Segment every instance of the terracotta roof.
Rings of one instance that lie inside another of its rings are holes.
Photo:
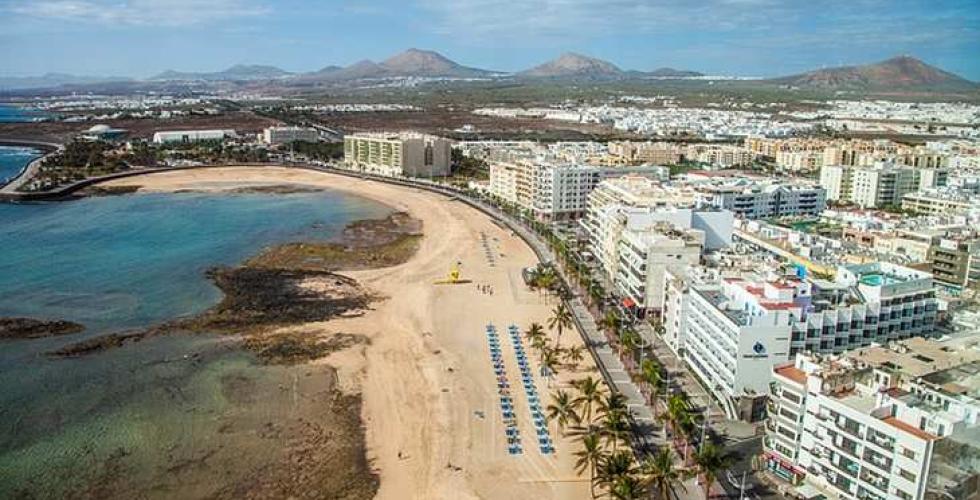
[[[806,373],[792,365],[784,365],[786,366],[778,367],[774,370],[776,374],[793,381],[802,385],[806,385]]]
[[[910,434],[924,440],[933,440],[938,439],[938,436],[931,434],[916,427],[908,424],[894,417],[885,417],[882,421],[909,434]]]

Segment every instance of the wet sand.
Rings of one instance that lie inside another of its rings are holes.
[[[555,301],[526,289],[519,272],[536,262],[532,251],[518,238],[494,224],[487,216],[457,201],[415,189],[297,169],[258,167],[229,167],[160,173],[108,182],[108,187],[140,186],[140,191],[230,191],[282,185],[326,188],[347,191],[385,203],[422,221],[424,233],[417,252],[405,263],[385,268],[342,272],[383,298],[363,315],[285,327],[284,331],[329,336],[338,332],[365,337],[366,342],[332,354],[314,363],[336,367],[338,386],[349,395],[361,395],[369,461],[380,476],[379,498],[589,498],[588,480],[573,473],[575,444],[560,437],[552,425],[557,455],[541,455],[534,443],[534,430],[522,391],[516,390],[519,427],[525,443],[523,456],[508,455],[484,330],[485,325],[492,322],[502,331],[511,323],[524,329],[533,321],[544,324]],[[473,282],[465,285],[433,285],[434,281],[444,279],[455,262],[461,262],[462,277]],[[563,386],[571,379],[594,374],[588,358],[577,371],[564,370],[552,386]],[[520,386],[513,352],[506,337],[503,341],[504,357],[513,388]],[[582,343],[575,334],[564,334],[561,343],[567,346]],[[545,401],[549,400],[547,382],[538,378],[536,384]],[[476,285],[491,285],[495,291],[492,296],[480,292]],[[481,237],[486,236],[493,259],[488,259]]]

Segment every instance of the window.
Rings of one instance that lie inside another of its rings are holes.
[[[906,457],[907,458],[912,459],[914,460],[916,455],[914,451],[910,449],[902,447],[902,455]]]
[[[910,500],[913,498],[912,495],[902,490],[896,488],[895,493],[896,495],[903,500]]]
[[[903,469],[899,469],[899,475],[906,480],[914,483],[916,479],[916,476],[910,472],[907,471]]]

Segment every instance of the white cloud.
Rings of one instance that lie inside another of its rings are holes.
[[[93,23],[148,26],[187,26],[227,20],[240,17],[256,16],[268,13],[269,9],[264,6],[252,3],[248,0],[57,0],[31,0],[13,4],[9,9],[12,13],[38,18]]]

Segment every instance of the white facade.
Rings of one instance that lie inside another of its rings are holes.
[[[974,356],[964,369],[934,370],[915,376],[906,373],[900,356],[881,356],[882,347],[877,352],[858,353],[843,359],[800,355],[795,362],[774,368],[765,444],[767,468],[776,474],[797,484],[805,484],[831,497],[876,500],[921,500],[925,498],[970,498],[978,493],[976,464],[965,458],[969,448],[977,451],[976,428],[980,406],[973,395],[951,393],[931,383],[930,379],[973,378],[980,364]],[[946,443],[960,445],[966,445],[964,450],[947,453]]]
[[[659,310],[663,307],[665,282],[668,271],[678,272],[689,266],[699,265],[704,243],[704,232],[692,229],[680,229],[668,223],[659,223],[642,229],[627,228],[621,234],[618,246],[618,263],[616,273],[613,277],[616,288],[623,296],[631,299],[636,307],[648,310],[652,309]]]
[[[826,191],[821,187],[769,183],[763,184],[742,180],[726,185],[716,185],[699,187],[699,198],[702,203],[713,207],[732,211],[736,216],[751,219],[792,216],[819,216],[826,207]]]
[[[670,171],[664,167],[651,165],[633,166],[600,166],[569,164],[559,164],[522,159],[514,162],[495,162],[490,165],[490,180],[491,192],[496,196],[531,212],[539,218],[548,220],[577,218],[585,213],[590,194],[603,180],[623,176],[640,176],[665,181]]]
[[[220,140],[237,137],[236,131],[229,129],[221,129],[219,130],[199,130],[177,131],[160,131],[155,133],[153,137],[153,143],[160,144],[180,142],[184,143],[209,140]]]
[[[271,127],[264,129],[262,137],[265,144],[284,144],[298,141],[311,142],[317,142],[319,139],[319,135],[316,129],[305,127]]]
[[[350,134],[344,138],[345,165],[350,169],[387,176],[432,177],[450,175],[451,161],[451,142],[445,138],[413,133],[391,134],[377,133]]]
[[[884,163],[879,163],[869,167],[825,166],[821,169],[820,184],[826,191],[829,200],[855,203],[864,208],[874,208],[886,206],[900,206],[904,195],[923,189],[945,186],[948,178],[948,170],[940,168],[917,168]]]
[[[931,274],[887,263],[840,266],[835,282],[786,276],[773,280],[749,281],[726,279],[720,285],[690,286],[686,292],[690,297],[684,306],[690,312],[685,328],[670,334],[685,346],[684,359],[705,382],[732,417],[739,416],[739,398],[759,395],[759,383],[767,383],[767,374],[759,372],[758,364],[735,358],[735,349],[741,349],[754,338],[760,340],[767,361],[786,362],[798,353],[841,353],[868,345],[934,334],[938,307]],[[667,306],[671,304],[670,289],[679,286],[667,282]],[[662,314],[665,326],[674,319]],[[727,344],[717,345],[718,338],[727,338]]]

